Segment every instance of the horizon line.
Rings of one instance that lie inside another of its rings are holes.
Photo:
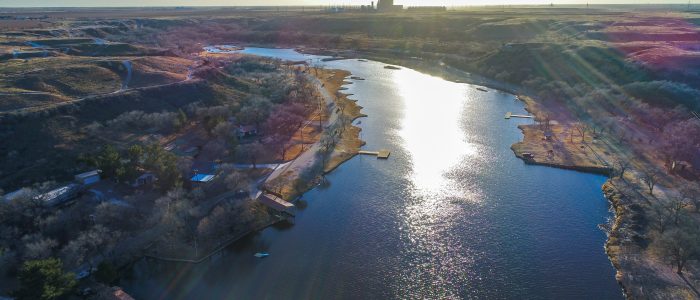
[[[341,6],[348,7],[363,6],[360,4],[348,4],[339,3],[335,4],[309,4],[305,5],[301,4],[285,5],[264,4],[256,5],[164,5],[150,5],[136,6],[132,5],[124,6],[111,6],[107,5],[101,6],[12,6],[6,6],[0,5],[0,8],[60,8],[64,9],[77,8],[229,8],[236,7],[245,8],[268,7],[336,7]],[[700,6],[700,3],[676,2],[671,3],[661,2],[652,2],[642,3],[622,3],[618,2],[600,3],[575,3],[559,4],[533,3],[529,4],[525,3],[511,4],[486,4],[442,5],[402,5],[405,7],[416,7],[425,6],[429,7],[433,6],[450,7],[501,7],[505,6],[512,7],[559,7],[566,6],[570,7],[577,6],[664,6],[672,5],[693,6]]]

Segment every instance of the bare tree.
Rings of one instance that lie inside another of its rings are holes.
[[[643,170],[641,179],[645,184],[649,190],[649,194],[653,194],[653,191],[656,184],[658,180],[659,175],[657,171],[656,170],[651,168],[646,168],[648,169]]]
[[[546,132],[551,130],[551,119],[549,115],[545,113],[540,116],[535,118],[535,122],[536,120],[537,124],[542,131]]]
[[[578,122],[574,124],[574,127],[578,132],[581,138],[581,143],[584,143],[585,141],[585,137],[586,133],[590,130],[590,127],[586,124],[582,122]]]
[[[119,240],[119,232],[111,232],[101,225],[96,225],[96,226],[87,231],[82,232],[77,238],[71,241],[64,247],[62,251],[65,261],[69,262],[71,266],[78,267],[84,264],[88,264],[92,270],[93,264],[93,258],[98,255],[105,257],[105,253]]]
[[[673,199],[672,199],[670,204],[669,207],[672,213],[674,225],[678,226],[684,214],[685,210],[685,208],[689,205],[685,200],[683,197],[678,197]]]
[[[238,156],[245,160],[250,162],[255,170],[257,167],[257,162],[259,158],[263,153],[266,149],[261,144],[257,142],[252,143],[239,146],[239,150],[237,152]]]
[[[22,241],[24,245],[24,249],[23,254],[25,260],[46,259],[51,257],[54,249],[58,246],[58,242],[54,239],[48,238],[43,237],[41,233],[37,233],[35,234],[27,235],[22,238]]]
[[[625,171],[629,168],[630,164],[631,163],[627,160],[621,158],[617,158],[613,163],[613,167],[616,172],[616,174],[620,179],[624,178]]]
[[[573,143],[574,130],[574,126],[570,127],[569,128],[569,133],[570,143]]]
[[[700,236],[693,227],[698,225],[694,224],[692,225],[686,225],[682,227],[673,229],[661,234],[661,236],[656,239],[653,245],[654,252],[659,256],[675,266],[677,274],[681,275],[686,263],[690,260],[700,258]]]
[[[325,168],[329,158],[333,151],[333,150],[337,144],[338,140],[334,130],[327,129],[325,134],[321,137],[320,144],[321,148],[320,149],[319,154],[322,158],[323,168]]]
[[[660,203],[652,203],[650,213],[654,224],[658,231],[663,234],[673,222],[673,216],[672,212],[669,207]]]
[[[227,188],[234,191],[244,190],[249,191],[250,181],[247,175],[237,171],[233,171],[233,172],[226,176],[225,181]]]

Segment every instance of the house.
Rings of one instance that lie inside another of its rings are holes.
[[[239,139],[245,137],[256,136],[258,133],[257,127],[253,125],[239,125],[236,129],[236,135]]]
[[[215,177],[215,175],[207,174],[195,174],[191,179],[192,182],[197,183],[206,183],[212,181]]]
[[[77,184],[68,184],[68,185],[60,187],[45,193],[38,195],[34,199],[42,201],[45,206],[50,207],[57,206],[65,203],[78,197],[79,193],[81,190],[81,186]]]
[[[141,187],[146,185],[150,185],[157,181],[157,177],[154,174],[150,173],[145,173],[135,179],[133,185],[132,183],[132,187],[136,188]]]
[[[85,185],[90,185],[98,182],[101,180],[100,176],[101,170],[94,170],[92,171],[91,171],[75,175],[75,181],[80,184]]]

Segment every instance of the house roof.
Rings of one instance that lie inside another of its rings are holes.
[[[95,170],[83,173],[74,176],[77,178],[83,179],[86,178],[95,176],[99,176],[99,175],[101,171],[99,170]]]
[[[206,174],[195,174],[191,179],[191,181],[196,182],[207,182],[211,181],[215,177],[214,175]]]
[[[68,197],[79,189],[79,185],[75,184],[68,184],[70,185],[63,186],[37,196],[37,199],[48,202],[56,199],[60,197]]]

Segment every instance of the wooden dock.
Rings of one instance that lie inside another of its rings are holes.
[[[281,213],[286,213],[290,215],[294,216],[296,212],[295,209],[295,205],[291,203],[286,201],[275,195],[269,193],[263,192],[257,199],[257,201]]]
[[[512,114],[511,112],[507,112],[505,116],[505,119],[518,118],[532,118],[534,117],[530,115],[526,115]]]
[[[390,155],[390,151],[385,149],[381,149],[383,150],[375,151],[368,151],[362,150],[358,152],[358,154],[367,155],[373,155],[377,157],[379,159],[388,159],[388,158]]]

